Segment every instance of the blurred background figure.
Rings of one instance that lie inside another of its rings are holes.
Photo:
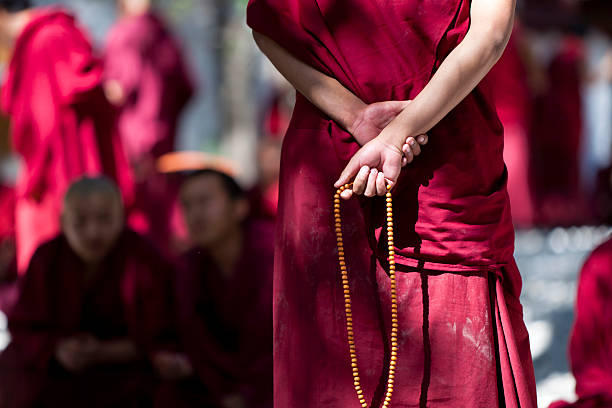
[[[104,87],[107,98],[119,109],[118,126],[122,142],[134,172],[137,190],[135,208],[142,218],[134,221],[134,227],[151,238],[162,248],[168,245],[170,212],[175,201],[176,192],[156,170],[154,161],[162,155],[175,149],[177,126],[182,111],[192,95],[194,88],[179,45],[159,14],[152,9],[149,0],[117,0],[119,19],[109,32],[104,51]]]
[[[0,4],[0,38],[8,47],[11,57],[2,87],[1,106],[10,118],[12,145],[25,163],[16,185],[16,221],[17,265],[20,272],[25,271],[32,253],[39,244],[58,233],[61,198],[71,180],[83,174],[104,173],[117,180],[127,199],[131,198],[131,175],[120,142],[115,131],[115,113],[102,92],[102,64],[94,55],[90,42],[72,15],[58,8],[30,8],[29,2],[24,0],[3,0]]]
[[[569,353],[572,372],[576,380],[576,393],[580,400],[572,404],[560,402],[551,405],[551,408],[607,408],[612,407],[612,239],[609,239],[591,254],[584,265],[580,274],[576,304],[576,316],[572,331]]]
[[[9,326],[14,341],[0,356],[0,406],[5,407],[117,407],[152,406],[155,377],[146,359],[163,350],[170,338],[168,279],[170,275],[169,264],[159,257],[156,250],[135,233],[125,227],[121,192],[109,178],[81,178],[72,184],[65,196],[61,219],[62,233],[38,247],[29,266],[17,304],[9,314]]]
[[[248,200],[243,190],[229,175],[216,170],[204,169],[187,176],[181,186],[180,195],[181,207],[193,246],[182,258],[182,268],[177,275],[176,294],[182,343],[199,381],[204,385],[213,403],[226,408],[272,408],[272,301],[273,237],[272,226],[268,223],[255,221],[249,218]]]

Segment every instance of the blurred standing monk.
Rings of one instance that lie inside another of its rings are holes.
[[[38,407],[151,407],[155,376],[148,360],[169,347],[173,337],[169,329],[168,282],[170,267],[146,241],[125,226],[121,195],[115,184],[106,177],[81,179],[73,183],[66,194],[61,219],[62,233],[39,247],[33,256],[24,279],[19,300],[8,316],[12,343],[0,356],[0,407],[17,408]]]
[[[130,200],[131,174],[115,129],[115,114],[105,97],[101,86],[102,64],[93,55],[90,43],[71,15],[57,8],[30,8],[27,0],[0,0],[0,41],[12,44],[12,53],[0,97],[1,107],[10,116],[12,144],[23,160],[24,166],[16,186],[16,236],[19,272],[24,271],[35,248],[58,232],[62,196],[72,179],[84,174],[107,174],[118,182],[126,199]]]
[[[282,150],[274,282],[274,402],[276,407],[359,407],[346,339],[354,339],[359,360],[359,378],[365,401],[361,406],[380,407],[385,399],[389,361],[396,361],[390,350],[390,281],[383,267],[387,262],[387,236],[384,198],[353,200],[342,205],[345,250],[353,296],[353,332],[347,335],[334,224],[334,193],[343,183],[355,182],[341,197],[385,195],[388,185],[393,187],[394,258],[398,265],[399,322],[397,363],[391,407],[484,407],[532,408],[536,406],[535,383],[528,338],[519,301],[521,278],[513,258],[514,235],[506,186],[507,176],[503,160],[503,130],[490,97],[490,83],[481,80],[502,54],[513,27],[514,0],[414,0],[392,1],[364,0],[250,0],[246,18],[261,49],[298,91],[296,105]],[[395,101],[408,101],[394,116],[368,115],[370,111]],[[428,131],[430,142],[420,155],[402,171],[402,156],[410,162],[419,151],[419,137]]]
[[[175,201],[176,190],[168,191],[165,178],[155,171],[155,161],[159,156],[174,150],[177,124],[181,113],[193,93],[193,86],[179,46],[161,18],[151,9],[149,0],[118,0],[118,7],[121,18],[109,33],[104,54],[104,86],[107,97],[120,108],[118,123],[121,139],[135,173],[137,184],[136,207],[144,216],[143,225],[137,227],[139,231],[148,235],[161,245],[166,246],[169,235],[169,223],[164,221],[170,218],[169,214]]]

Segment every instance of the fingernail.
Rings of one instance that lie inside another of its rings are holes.
[[[414,146],[415,142],[416,141],[412,138],[411,137],[408,141],[408,142],[410,146]]]
[[[424,138],[425,137],[422,136],[418,137],[418,141],[419,143],[423,143],[424,142]]]

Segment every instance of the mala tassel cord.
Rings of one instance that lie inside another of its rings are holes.
[[[352,309],[347,267],[345,257],[343,241],[341,215],[340,211],[341,193],[345,190],[351,188],[351,184],[346,184],[337,190],[334,196],[334,209],[335,229],[337,241],[338,256],[344,296],[347,334],[353,379],[354,386],[360,405],[364,408],[368,407],[360,381],[356,348],[354,338]],[[396,287],[397,287],[394,253],[392,196],[388,185],[386,195],[386,211],[388,246],[389,275],[391,280],[391,356],[388,371],[388,377],[387,388],[382,408],[386,408],[390,406],[393,389],[398,350],[397,336],[398,330],[398,311]]]

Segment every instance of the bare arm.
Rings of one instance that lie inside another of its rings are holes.
[[[393,185],[399,177],[402,145],[407,137],[427,132],[434,126],[467,96],[484,77],[502,55],[512,31],[514,18],[515,0],[472,0],[470,13],[471,17],[471,25],[463,41],[449,54],[431,80],[413,101],[382,131],[378,137],[367,144],[355,154],[336,183],[336,187],[347,183],[354,177],[353,189],[343,191],[342,198],[349,199],[352,193],[371,195],[383,195],[386,191],[385,184]]]
[[[434,126],[466,97],[485,76],[502,55],[512,32],[515,6],[515,0],[473,0],[471,6],[471,24],[465,38],[449,55],[424,89],[388,127],[381,135],[385,141],[390,142],[398,148],[406,137],[427,132]]]
[[[258,46],[282,75],[303,95],[312,103],[328,115],[332,119],[345,129],[352,133],[353,125],[356,121],[358,111],[367,105],[348,90],[337,80],[318,71],[294,57],[271,39],[257,32],[253,32],[254,39]]]

